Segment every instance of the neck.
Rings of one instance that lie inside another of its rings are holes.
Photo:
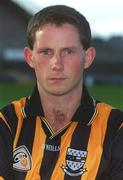
[[[70,122],[74,114],[79,106],[81,102],[82,90],[82,84],[81,87],[80,87],[74,91],[67,94],[61,96],[57,96],[49,94],[42,90],[42,87],[41,89],[39,85],[38,88],[41,100],[42,105],[44,112],[45,117],[55,132],[61,129]]]

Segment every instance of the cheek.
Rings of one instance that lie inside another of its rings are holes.
[[[36,59],[36,62],[34,64],[34,68],[37,78],[42,79],[47,76],[45,75],[49,72],[47,63],[46,62],[39,59],[40,60]]]
[[[82,62],[80,61],[78,62],[76,62],[70,65],[70,68],[69,68],[72,73],[75,74],[79,74],[83,72],[84,66]]]
[[[41,59],[40,58],[39,56],[35,56],[33,59],[34,68],[36,69],[40,69],[38,70],[43,69],[44,69],[46,65],[46,61],[45,61]]]

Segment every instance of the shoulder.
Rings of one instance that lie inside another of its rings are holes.
[[[25,105],[26,101],[26,97],[24,97],[18,100],[14,101],[13,101],[9,104],[3,107],[0,111],[0,117],[2,118],[4,116],[11,117],[15,111],[16,112],[19,113],[24,105]]]
[[[109,136],[115,136],[116,134],[123,125],[123,112],[120,110],[110,105],[103,102],[97,102],[96,106],[98,114],[97,112],[98,119],[100,120],[100,123],[101,121],[104,125],[105,123],[106,129],[106,133],[109,134],[111,135]]]
[[[12,102],[4,107],[0,110],[0,124],[3,126],[7,126],[5,127],[9,128],[10,131],[17,126],[19,119],[22,119],[22,109],[26,102],[26,99],[28,98],[24,97],[20,99]]]
[[[111,119],[121,119],[122,122],[123,120],[123,111],[120,110],[106,103],[102,102],[97,102],[96,105],[97,110],[99,114],[101,114],[105,116],[106,115]]]

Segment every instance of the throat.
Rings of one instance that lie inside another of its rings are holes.
[[[44,92],[40,94],[41,101],[45,118],[51,127],[53,131],[57,132],[63,129],[70,124],[71,120],[79,106],[81,102],[82,89],[80,88],[77,92],[63,96],[52,96],[48,95],[45,93]],[[71,101],[72,99],[72,103]]]
[[[67,113],[62,111],[58,109],[53,109],[52,113],[51,114],[47,114],[47,116],[45,113],[45,116],[47,120],[54,132],[60,131],[62,129],[70,123],[71,119],[70,115],[69,117]]]
[[[62,122],[65,120],[65,113],[61,112],[63,111],[57,110],[53,110],[53,114],[54,114],[55,121]]]

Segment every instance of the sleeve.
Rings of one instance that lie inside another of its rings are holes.
[[[110,171],[110,180],[123,180],[123,127],[121,127],[118,131],[118,132],[113,142],[111,150],[111,164],[110,168],[111,166]]]
[[[9,129],[4,122],[2,118],[0,118],[0,180],[4,179],[6,180],[13,179],[11,178],[12,174],[12,158],[13,160],[12,153],[12,136]]]

